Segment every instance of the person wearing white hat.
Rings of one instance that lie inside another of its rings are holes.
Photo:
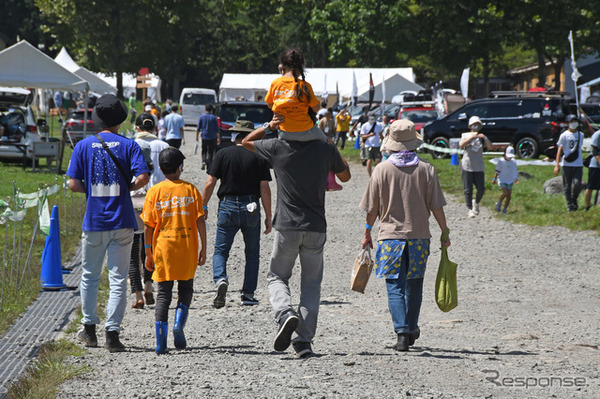
[[[492,184],[498,184],[502,191],[502,193],[496,205],[495,210],[498,212],[507,213],[507,208],[510,204],[513,184],[518,183],[518,171],[516,162],[514,160],[515,154],[513,146],[508,146],[505,150],[503,158],[499,159],[498,163],[496,164],[494,178],[493,176]],[[504,208],[501,207],[504,200]]]
[[[471,132],[461,134],[461,139],[459,143],[460,148],[464,151],[461,163],[461,174],[466,205],[468,209],[468,217],[473,218],[479,214],[479,204],[485,192],[485,184],[484,169],[483,150],[485,146],[488,150],[493,149],[492,143],[484,134],[480,133],[483,124],[478,116],[472,116],[469,120],[468,126]],[[473,186],[477,189],[476,197],[473,200]]]
[[[418,322],[422,300],[423,282],[429,250],[431,234],[429,228],[429,217],[432,212],[442,233],[448,233],[445,215],[443,208],[446,204],[434,167],[430,164],[421,160],[415,151],[423,142],[420,136],[415,132],[414,123],[403,118],[391,124],[385,147],[392,153],[388,159],[375,167],[360,205],[361,209],[366,212],[366,224],[361,248],[374,248],[370,230],[378,217],[378,246],[375,260],[377,277],[385,278],[388,296],[388,305],[397,339],[394,349],[398,351],[407,351],[420,335]],[[447,247],[451,244],[446,235],[441,244]]]

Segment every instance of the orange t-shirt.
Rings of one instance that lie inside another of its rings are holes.
[[[265,101],[271,107],[272,111],[284,115],[285,121],[280,124],[280,129],[287,132],[299,132],[309,130],[315,125],[308,114],[309,107],[313,107],[319,104],[319,100],[315,97],[313,90],[310,84],[300,79],[296,82],[293,77],[281,77],[276,79],[272,82],[269,90],[265,97]],[[297,88],[302,90],[304,85],[310,95],[310,100],[307,100],[306,93],[302,94],[302,102],[298,98]]]
[[[196,222],[204,213],[202,206],[203,202],[201,194],[193,184],[180,180],[173,181],[165,180],[151,187],[147,193],[141,217],[145,224],[155,229],[152,239],[152,245],[155,267],[152,278],[156,282],[180,280],[188,280],[193,278],[197,267],[199,246],[198,230]]]

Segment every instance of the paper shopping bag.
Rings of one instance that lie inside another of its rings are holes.
[[[363,249],[358,255],[355,259],[351,277],[351,290],[363,293],[368,281],[373,268],[374,263],[371,258],[369,250]]]

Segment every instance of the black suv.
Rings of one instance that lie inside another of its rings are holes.
[[[555,144],[561,132],[567,128],[563,118],[568,114],[570,98],[562,94],[507,92],[501,95],[492,93],[496,97],[472,101],[442,119],[430,122],[424,126],[422,133],[426,142],[436,146],[449,148],[449,138],[460,138],[462,133],[469,131],[467,126],[469,118],[473,116],[479,116],[483,124],[482,131],[490,140],[493,144],[502,146],[513,145],[517,156],[521,158],[537,158],[542,153]],[[433,158],[439,158],[448,156],[444,153],[432,151]]]
[[[236,102],[224,102],[218,105],[218,112],[221,141],[221,147],[226,147],[232,145],[230,130],[238,119],[252,121],[257,128],[272,120],[273,113],[265,102],[234,101]]]

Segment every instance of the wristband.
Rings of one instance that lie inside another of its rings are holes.
[[[206,212],[208,210],[207,206],[203,205],[203,208]]]
[[[151,248],[153,246],[145,244],[144,243],[144,247],[147,249]]]
[[[372,228],[372,226],[366,223],[365,222],[365,227],[366,229],[371,230]]]

